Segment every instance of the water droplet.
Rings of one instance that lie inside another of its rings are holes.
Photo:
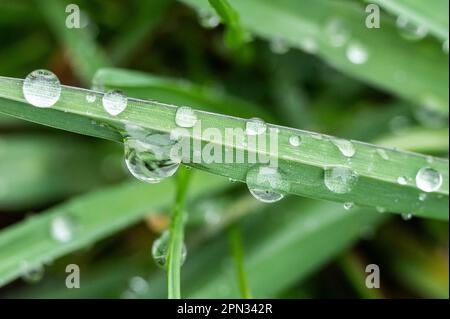
[[[257,118],[253,118],[246,121],[246,133],[249,135],[257,135],[265,133],[267,126],[265,122],[261,119]]]
[[[272,203],[281,200],[285,194],[289,192],[290,186],[289,182],[287,181],[280,170],[276,168],[267,166],[260,166],[256,165],[249,169],[246,176],[246,180],[247,186],[251,194],[257,199],[266,203]]]
[[[342,166],[333,166],[325,169],[324,176],[324,183],[327,188],[332,192],[340,194],[349,193],[353,188],[356,184],[358,180],[358,174],[350,168]]]
[[[421,201],[425,201],[427,197],[427,194],[426,193],[423,193],[419,194],[419,200]]]
[[[427,155],[426,160],[428,164],[432,164],[434,161],[434,160],[433,156],[428,156]]]
[[[145,293],[149,288],[148,282],[143,278],[139,276],[134,276],[136,277],[132,277],[129,282],[129,289],[134,292],[140,294]]]
[[[377,212],[381,213],[385,213],[386,211],[386,209],[385,208],[381,206],[377,206],[376,208]]]
[[[355,155],[356,151],[353,145],[350,141],[342,139],[332,139],[331,141],[339,150],[345,157],[352,157]]]
[[[397,183],[401,185],[407,185],[408,182],[406,177],[404,176],[399,176],[397,179]]]
[[[296,135],[293,135],[289,137],[289,142],[291,146],[298,147],[301,143],[301,139],[300,137]]]
[[[20,263],[21,278],[26,282],[29,283],[36,283],[40,281],[43,277],[45,272],[45,267],[41,264],[39,264],[33,265],[25,261],[24,261]]]
[[[369,55],[365,47],[360,44],[356,43],[352,43],[347,47],[346,54],[347,58],[351,63],[359,65],[366,63],[368,61]]]
[[[449,53],[449,39],[445,40],[442,44],[442,49],[444,53],[448,55]]]
[[[426,27],[419,25],[416,24],[408,20],[408,18],[404,16],[398,16],[398,17],[396,21],[397,27],[399,28],[401,36],[408,40],[418,40],[422,39],[427,35],[428,31]]]
[[[406,220],[411,220],[413,216],[413,214],[409,213],[402,213],[401,216],[403,220],[408,221]]]
[[[343,206],[345,210],[351,210],[349,209],[353,208],[354,204],[353,202],[345,202]]]
[[[389,160],[389,157],[387,153],[384,149],[376,149],[377,154],[383,159],[385,160]]]
[[[306,38],[301,41],[300,45],[303,50],[308,53],[315,53],[317,50],[317,42],[312,38]]]
[[[418,188],[425,192],[433,192],[439,190],[442,184],[443,180],[442,176],[439,172],[432,168],[429,167],[425,167],[420,169],[417,173],[416,178],[416,184]]]
[[[192,108],[186,106],[182,106],[177,109],[176,114],[175,121],[178,126],[188,128],[195,126],[197,122],[197,117],[195,113],[192,109]]]
[[[61,87],[60,82],[56,75],[51,72],[47,70],[40,69],[32,72],[25,78],[22,89],[25,99],[32,105],[38,107],[44,108],[48,108],[52,106],[59,100],[61,92]]]
[[[168,250],[170,239],[170,235],[169,231],[164,231],[159,238],[154,241],[152,247],[151,253],[154,260],[158,267],[165,269],[167,265],[167,258]],[[185,245],[183,242],[181,257],[181,265],[184,264],[185,258],[186,260],[187,250]]]
[[[124,139],[125,159],[126,164],[131,174],[139,180],[149,183],[157,183],[164,179],[173,175],[177,170],[181,162],[181,159],[172,154],[178,142],[171,139],[170,134],[160,133],[151,133],[144,137],[127,137]]]
[[[86,96],[86,98],[87,102],[91,103],[95,102],[96,98],[96,95],[92,93],[88,93]]]
[[[282,39],[276,38],[278,39],[273,39],[270,43],[270,48],[273,53],[278,54],[284,54],[288,52],[290,48],[286,41],[285,41]]]
[[[220,23],[220,18],[208,10],[202,9],[198,12],[199,18],[199,22],[202,27],[211,29],[217,27]]]
[[[343,21],[339,19],[332,19],[326,24],[325,29],[325,33],[328,40],[332,47],[340,47],[344,45],[349,40],[350,36],[350,31],[345,25]]]
[[[127,105],[127,98],[121,91],[117,90],[111,90],[104,95],[102,101],[104,109],[111,115],[115,116],[123,112],[125,109]]]
[[[71,241],[73,238],[76,225],[74,219],[69,216],[55,216],[51,221],[51,230],[50,232],[53,239],[57,241],[65,243]]]

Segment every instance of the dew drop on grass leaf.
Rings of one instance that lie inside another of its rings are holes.
[[[149,183],[157,183],[164,179],[173,175],[177,170],[182,160],[173,155],[172,151],[179,141],[171,139],[170,134],[153,132],[143,136],[136,137],[130,136],[124,138],[125,162],[128,169],[133,176],[142,181]]]
[[[76,222],[72,217],[68,216],[56,216],[51,220],[50,231],[51,235],[53,239],[59,242],[65,243],[70,241],[73,239],[74,233],[76,226]]]
[[[36,283],[38,282],[43,278],[45,271],[44,265],[40,264],[33,265],[25,261],[22,261],[20,265],[21,277],[25,282],[30,283]]]
[[[156,239],[153,243],[151,251],[153,260],[154,260],[157,266],[165,270],[167,266],[167,255],[169,246],[170,238],[170,231],[164,231],[159,238]],[[181,265],[183,265],[187,254],[187,250],[185,244],[183,243],[181,255]]]
[[[284,54],[288,52],[290,48],[286,41],[282,39],[276,38],[270,41],[270,49],[273,53],[278,54]]]
[[[148,291],[149,287],[148,282],[143,278],[139,276],[133,276],[129,281],[129,289],[133,292],[138,294],[142,294]]]
[[[246,133],[249,135],[258,135],[262,134],[266,132],[267,126],[265,122],[261,119],[257,118],[253,118],[246,121]]]
[[[60,82],[56,75],[51,72],[47,70],[40,69],[32,72],[26,77],[23,83],[23,94],[26,100],[32,105],[38,107],[44,108],[48,108],[52,106],[59,100],[61,92],[61,87]]]
[[[389,157],[387,153],[384,149],[379,148],[377,149],[376,150],[377,154],[383,159],[385,160],[389,160]]]
[[[343,206],[345,210],[351,210],[349,209],[353,208],[354,204],[353,202],[345,202]]]
[[[376,208],[377,212],[381,213],[385,213],[386,211],[386,209],[385,208],[381,206],[377,206]]]
[[[406,185],[408,182],[406,177],[404,176],[399,176],[397,179],[397,183],[401,185]]]
[[[331,191],[335,193],[342,194],[349,193],[353,188],[356,184],[358,180],[358,174],[350,168],[342,166],[334,166],[325,168],[324,177],[324,183],[327,188]]]
[[[325,29],[326,38],[327,38],[329,43],[334,47],[342,47],[349,40],[350,36],[350,32],[348,28],[347,28],[342,20],[338,19],[332,19],[326,24]]]
[[[220,23],[220,18],[216,15],[207,10],[201,9],[198,13],[199,22],[202,27],[211,29],[217,27]]]
[[[422,39],[427,35],[428,31],[427,31],[426,27],[418,25],[408,20],[408,18],[404,16],[398,16],[396,23],[397,27],[399,28],[400,34],[402,37],[408,40],[418,40]]]
[[[421,201],[425,201],[427,197],[427,194],[426,193],[423,193],[419,194],[419,200]]]
[[[416,179],[416,184],[418,188],[425,192],[433,192],[439,190],[442,184],[443,180],[442,176],[439,172],[432,168],[428,167],[423,167],[417,172]]]
[[[289,137],[289,142],[291,146],[298,147],[301,143],[301,139],[300,137],[296,135],[293,135]]]
[[[360,65],[365,63],[368,61],[369,55],[365,47],[358,43],[350,43],[347,48],[346,53],[347,59],[353,64]]]
[[[175,119],[176,124],[181,127],[188,128],[195,126],[197,122],[197,117],[195,113],[192,109],[192,108],[186,106],[182,106],[177,109]]]
[[[277,202],[283,198],[285,194],[289,192],[290,184],[281,171],[273,167],[256,165],[249,169],[246,175],[246,180],[247,186],[251,194],[258,200],[262,202],[269,203]]]
[[[103,96],[102,102],[104,109],[111,115],[115,116],[123,112],[126,108],[128,103],[127,98],[121,91],[117,90],[112,90],[108,92]]]
[[[345,157],[352,157],[355,155],[356,151],[353,145],[350,141],[342,139],[337,139],[335,138],[331,140],[332,142],[339,150]]]
[[[402,213],[401,215],[403,220],[408,221],[406,220],[411,220],[413,216],[411,213]]]
[[[87,102],[91,103],[95,102],[96,98],[96,95],[92,93],[88,93],[86,96],[86,98]]]

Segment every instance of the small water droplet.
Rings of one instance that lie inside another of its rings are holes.
[[[325,29],[325,33],[328,40],[332,47],[340,47],[344,45],[349,40],[350,36],[350,31],[346,26],[342,20],[338,19],[332,19],[326,24]]]
[[[95,102],[96,98],[96,95],[93,93],[88,93],[86,96],[86,98],[87,102],[91,103]]]
[[[407,185],[408,181],[406,177],[404,176],[399,176],[397,179],[397,183],[401,185]]]
[[[331,141],[345,157],[352,157],[355,155],[356,151],[353,145],[350,141],[342,139],[340,139],[332,138]]]
[[[273,53],[278,54],[284,54],[288,52],[290,48],[286,41],[282,39],[276,38],[277,39],[273,39],[270,43],[270,48]]]
[[[380,149],[376,149],[377,154],[383,159],[385,160],[389,160],[389,157],[387,153],[384,149],[382,149],[378,148]]]
[[[343,206],[345,210],[351,210],[349,209],[353,208],[354,204],[353,202],[345,202]]]
[[[111,90],[104,95],[102,101],[104,109],[111,115],[115,116],[121,113],[126,109],[127,103],[128,103],[127,98],[121,91],[117,90]]]
[[[354,64],[359,65],[366,63],[368,61],[369,55],[367,49],[362,45],[358,43],[352,43],[347,47],[346,54],[347,58],[350,62]]]
[[[381,206],[377,206],[376,208],[377,212],[381,213],[385,213],[386,211],[386,209],[385,208]]]
[[[170,241],[170,231],[164,231],[159,238],[154,241],[152,247],[151,251],[153,259],[158,267],[163,268],[161,269],[166,269],[167,263],[167,259],[168,249]],[[181,265],[183,265],[186,259],[187,251],[185,244],[183,242],[181,257]]]
[[[434,160],[433,156],[428,156],[427,155],[426,160],[428,164],[432,164],[434,161]]]
[[[134,276],[136,277],[132,277],[129,282],[129,289],[134,292],[138,294],[141,294],[147,292],[149,288],[148,282],[143,278],[139,276]]]
[[[263,202],[268,203],[276,202],[282,199],[286,193],[288,193],[290,188],[290,184],[280,170],[276,168],[268,166],[261,166],[255,165],[247,171],[246,180],[247,186],[251,194],[257,199]]]
[[[418,25],[408,20],[408,18],[404,16],[398,16],[396,23],[402,37],[406,39],[411,41],[423,39],[427,34],[428,32],[427,28],[424,26]]]
[[[39,264],[33,265],[25,261],[24,261],[20,263],[21,278],[26,282],[29,283],[36,283],[40,281],[43,277],[45,272],[45,267],[41,264]]]
[[[211,29],[217,27],[220,23],[220,18],[209,10],[201,9],[198,13],[200,25],[205,28],[207,28]]]
[[[157,183],[164,179],[173,175],[177,170],[182,160],[172,153],[176,148],[178,141],[171,140],[170,134],[162,133],[155,133],[153,132],[143,137],[124,137],[125,162],[131,174],[139,180],[149,183]]]
[[[401,215],[403,220],[408,221],[406,220],[411,220],[413,216],[413,214],[409,213],[402,213]]]
[[[302,40],[301,39],[300,45],[303,50],[308,53],[312,53],[310,54],[317,52],[317,47],[318,49],[317,42],[313,39],[315,38],[306,38]]]
[[[246,121],[246,133],[249,135],[258,135],[262,134],[266,132],[267,126],[265,122],[261,119],[257,118],[253,118]]]
[[[197,117],[195,113],[192,109],[192,108],[186,106],[182,106],[177,109],[175,119],[176,124],[181,127],[189,128],[194,126],[197,122]]]
[[[423,193],[419,194],[419,200],[421,201],[425,201],[427,197],[427,194],[426,193]]]
[[[39,69],[41,70],[36,70],[27,75],[23,83],[23,94],[28,103],[34,106],[44,108],[48,108],[52,106],[59,100],[61,92],[61,87],[60,82],[56,75],[51,72],[47,70]]]
[[[325,168],[324,177],[324,183],[327,188],[332,192],[340,194],[349,193],[353,188],[356,184],[358,180],[358,174],[350,168],[342,166],[333,166]]]
[[[74,219],[69,216],[55,216],[51,221],[51,230],[50,232],[53,239],[60,242],[65,243],[71,241],[73,238],[76,225]]]
[[[291,146],[298,147],[301,143],[301,139],[300,137],[296,135],[293,135],[289,137],[289,142]]]
[[[432,168],[428,167],[423,167],[417,172],[416,179],[416,184],[418,188],[425,192],[433,192],[439,190],[442,184],[443,180],[442,175],[436,170]]]

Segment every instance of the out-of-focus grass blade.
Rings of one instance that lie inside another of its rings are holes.
[[[16,224],[0,231],[0,287],[20,276],[31,267],[42,265],[52,260],[93,243],[114,233],[138,221],[144,216],[152,213],[169,205],[173,199],[174,191],[174,186],[171,180],[167,180],[155,185],[151,185],[140,182],[129,182],[75,198],[75,199],[57,206],[37,216]],[[189,190],[189,198],[192,199],[201,194],[207,193],[212,195],[217,191],[223,189],[228,183],[225,179],[198,172],[192,179]],[[52,234],[52,220],[56,217],[66,217],[73,222],[73,239],[67,242],[58,241]]]
[[[195,108],[243,117],[259,117],[268,121],[273,120],[273,116],[258,106],[241,100],[225,94],[219,91],[209,87],[194,84],[186,80],[175,79],[149,74],[143,72],[114,68],[105,68],[98,71],[93,80],[108,89],[120,89],[128,95],[134,97],[159,101],[165,103],[177,105],[187,105]]]
[[[111,177],[116,176],[108,181],[113,181],[121,177],[121,167],[110,166],[107,161],[108,157],[117,155],[117,149],[97,141],[88,141],[77,138],[65,136],[57,136],[41,133],[27,134],[20,134],[0,136],[0,209],[10,211],[28,209],[50,203],[68,195],[88,190],[105,182]]]
[[[440,112],[448,114],[448,74],[442,70],[448,69],[448,56],[442,51],[441,44],[428,39],[418,42],[408,41],[401,36],[393,20],[382,16],[381,29],[368,29],[365,24],[366,14],[363,4],[349,1],[307,0],[302,1],[292,0],[245,0],[229,0],[230,4],[239,14],[244,27],[258,36],[270,40],[284,41],[290,46],[302,49],[317,55],[338,69],[347,74],[412,101],[417,105],[423,105]],[[183,0],[183,2],[203,10],[208,10],[208,2],[201,0]]]
[[[434,0],[430,1],[416,0],[364,0],[368,3],[377,4],[388,11],[398,16],[402,16],[417,25],[425,28],[436,37],[443,41],[448,40],[449,26],[449,20],[448,16],[449,8],[449,0]]]
[[[51,29],[63,47],[68,50],[74,73],[76,73],[85,84],[90,84],[94,75],[97,70],[110,64],[107,57],[97,45],[89,32],[89,28],[73,28],[71,29],[66,27],[66,19],[69,13],[66,13],[66,6],[71,2],[62,2],[58,0],[41,0],[36,2],[36,7],[41,9],[40,11],[46,19]]]

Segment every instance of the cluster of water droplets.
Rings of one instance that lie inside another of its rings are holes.
[[[166,230],[161,234],[159,238],[156,239],[153,243],[151,251],[152,257],[157,266],[163,269],[167,269],[167,262],[168,252],[170,240],[170,232]],[[183,243],[182,247],[181,258],[181,265],[183,265],[186,259],[187,251],[185,244]]]

